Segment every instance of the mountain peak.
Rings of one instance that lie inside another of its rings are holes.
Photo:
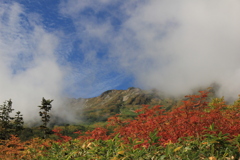
[[[157,93],[152,90],[143,90],[139,88],[131,87],[125,90],[118,90],[114,89],[112,90],[108,90],[102,93],[100,96],[91,98],[81,98],[73,100],[70,104],[69,102],[69,107],[74,110],[77,116],[82,118],[84,122],[85,121],[89,122],[102,121],[106,121],[109,117],[114,115],[117,114],[125,114],[125,116],[132,116],[136,114],[132,112],[132,110],[138,109],[142,107],[142,105],[148,105],[152,106],[157,105],[163,105],[167,108],[171,106],[176,103],[176,101],[172,99],[163,98],[158,95]],[[130,113],[129,110],[131,110],[131,111]]]

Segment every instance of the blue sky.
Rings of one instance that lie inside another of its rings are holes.
[[[122,14],[120,7],[123,1],[106,4],[95,10],[95,4],[89,3],[83,8],[79,7],[71,14],[71,1],[65,1],[55,0],[51,1],[47,0],[34,1],[22,0],[16,1],[6,1],[2,3],[6,5],[7,8],[15,5],[21,8],[22,13],[19,13],[19,24],[24,32],[33,32],[34,28],[36,25],[40,26],[43,30],[49,34],[53,34],[60,41],[53,54],[57,60],[57,65],[68,66],[70,71],[62,78],[65,82],[65,86],[63,90],[68,97],[90,97],[97,96],[106,90],[111,89],[126,89],[129,87],[134,86],[134,76],[130,72],[121,70],[118,66],[115,58],[110,56],[109,50],[110,44],[101,40],[105,35],[101,35],[102,37],[95,36],[94,33],[87,33],[86,27],[93,27],[92,32],[95,32],[95,28],[99,26],[103,26],[106,23],[111,26],[111,34],[117,34],[122,22],[126,19],[127,15]],[[12,68],[13,71],[25,69],[23,66],[16,66],[16,68]],[[96,30],[96,34],[101,34],[101,31]],[[81,20],[85,21],[90,24],[84,24]],[[82,3],[88,3],[86,0]],[[23,35],[26,33],[18,33]],[[83,4],[76,4],[80,6]],[[75,3],[81,3],[80,1]],[[31,42],[28,42],[31,46]]]
[[[154,88],[169,96],[181,96],[192,93],[192,91],[206,88],[214,84],[218,84],[219,88],[217,93],[227,99],[236,98],[240,91],[240,53],[240,30],[240,2],[236,0],[231,1],[219,0],[204,0],[198,1],[186,0],[182,1],[174,0],[89,0],[1,0],[0,4],[0,91],[0,101],[11,98],[26,112],[30,112],[32,106],[37,106],[40,99],[44,96],[55,100],[54,103],[61,103],[62,97],[94,97],[109,89],[126,89],[133,86],[148,89]]]

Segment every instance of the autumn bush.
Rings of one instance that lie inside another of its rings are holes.
[[[150,145],[151,139],[151,134],[154,133],[159,138],[154,144],[163,145],[170,142],[174,143],[178,141],[179,138],[183,137],[187,137],[191,136],[205,138],[201,136],[208,133],[211,134],[219,134],[217,133],[229,134],[229,139],[233,138],[233,137],[238,135],[240,130],[240,107],[236,103],[232,106],[226,105],[222,99],[213,99],[211,103],[207,103],[206,99],[208,92],[206,91],[201,91],[199,95],[194,95],[186,96],[187,100],[183,101],[183,103],[180,107],[176,108],[171,111],[165,111],[161,106],[157,106],[150,108],[148,106],[144,106],[142,109],[135,111],[140,114],[134,119],[127,120],[123,120],[119,117],[115,116],[108,119],[109,125],[114,127],[114,131],[113,136],[119,134],[126,143],[129,143],[129,138],[136,140],[140,140],[144,139],[146,143],[143,145]],[[214,126],[215,130],[206,130],[209,126]]]
[[[143,108],[135,111],[138,115],[133,119],[123,119],[119,114],[108,119],[108,123],[107,127],[98,127],[93,130],[87,131],[77,131],[78,138],[74,139],[61,133],[61,128],[55,128],[53,131],[58,140],[44,139],[37,138],[24,142],[20,142],[18,138],[13,136],[10,140],[2,140],[0,147],[0,158],[4,159],[8,158],[17,159],[44,159],[45,156],[49,159],[110,159],[114,160],[121,159],[238,159],[240,151],[240,99],[236,101],[231,105],[227,105],[223,98],[214,98],[209,103],[207,99],[208,91],[200,91],[198,95],[188,95],[180,106],[167,111],[161,106],[157,106],[151,107],[144,104]]]

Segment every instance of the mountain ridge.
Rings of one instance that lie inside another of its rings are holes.
[[[125,90],[118,90],[114,89],[105,91],[100,95],[96,97],[88,98],[82,98],[74,99],[76,98],[68,99],[67,103],[70,109],[74,110],[76,115],[79,115],[79,120],[86,122],[91,122],[106,121],[109,117],[117,114],[121,114],[128,118],[134,117],[136,115],[133,111],[142,107],[142,105],[148,105],[152,106],[159,105],[163,105],[167,109],[171,108],[179,102],[173,98],[168,98],[159,95],[159,93],[155,90],[143,90],[139,88],[131,87]]]

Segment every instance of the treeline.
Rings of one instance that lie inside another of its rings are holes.
[[[5,140],[9,139],[11,135],[13,135],[21,137],[24,139],[28,138],[23,136],[24,135],[28,135],[27,132],[32,133],[33,133],[32,129],[28,128],[24,128],[24,121],[23,116],[20,111],[17,111],[14,117],[12,116],[11,115],[14,110],[12,106],[13,103],[11,99],[4,102],[3,105],[0,105],[0,138],[1,140]],[[39,115],[41,119],[42,123],[43,124],[37,128],[41,129],[37,132],[42,132],[42,134],[37,133],[37,135],[41,136],[44,138],[46,138],[48,134],[52,134],[52,131],[47,126],[50,120],[50,115],[49,113],[52,107],[52,104],[51,104],[53,100],[47,100],[44,98],[42,98],[42,100],[41,105],[37,106],[40,108]]]
[[[15,135],[19,135],[20,133],[23,129],[23,125],[24,123],[23,118],[20,111],[16,112],[16,113],[15,117],[11,117],[10,115],[14,109],[12,107],[12,101],[10,100],[3,102],[3,105],[0,106],[0,139],[6,140],[7,138],[8,140],[11,134]]]
[[[20,111],[16,111],[15,116],[11,116],[14,115],[13,103],[11,99],[10,100],[6,100],[1,106],[0,104],[0,140],[8,140],[11,136],[12,135],[19,137],[22,141],[26,141],[35,138],[39,138],[46,139],[48,138],[53,139],[57,139],[57,138],[52,130],[57,127],[62,129],[62,134],[70,136],[74,138],[77,135],[73,133],[73,132],[81,130],[82,131],[93,130],[95,127],[95,123],[89,124],[90,123],[84,124],[79,124],[75,125],[71,124],[66,124],[56,125],[58,124],[55,119],[53,123],[50,122],[51,118],[55,118],[54,116],[50,114],[50,112],[52,108],[52,104],[53,100],[49,99],[42,98],[41,105],[37,106],[39,109],[39,118],[42,124],[38,126],[31,127],[24,125],[24,120],[23,116]],[[102,124],[97,122],[96,122],[96,124]]]

